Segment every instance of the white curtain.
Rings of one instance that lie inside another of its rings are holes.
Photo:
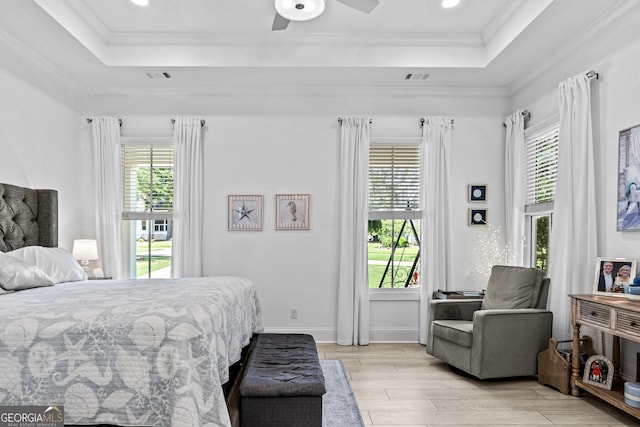
[[[339,181],[340,185],[339,208],[340,221],[339,228],[339,279],[338,302],[337,342],[340,345],[367,345],[369,341],[369,309],[367,253],[368,218],[368,161],[369,139],[369,118],[359,117],[343,118],[341,128]]]
[[[451,211],[449,197],[450,189],[450,161],[452,121],[450,118],[435,116],[437,117],[426,117],[423,126],[423,169],[425,173],[424,189],[425,195],[425,205],[421,238],[423,250],[421,257],[422,269],[422,277],[420,291],[420,324],[419,329],[420,343],[426,344],[428,332],[427,328],[428,306],[433,292],[439,288],[446,290],[451,277],[451,226],[450,221]]]
[[[121,217],[122,207],[120,161],[120,124],[117,118],[100,116],[92,118],[93,141],[94,146],[95,180],[96,214],[96,234],[101,264],[106,277],[121,278],[126,278],[126,261],[122,241],[122,221]]]
[[[549,305],[554,314],[553,336],[557,339],[569,339],[572,335],[570,301],[567,295],[574,293],[593,293],[593,270],[597,255],[597,235],[594,162],[590,100],[590,80],[584,73],[568,79],[559,85],[559,107],[560,111],[558,171],[550,245],[548,274],[551,279]]]
[[[505,217],[507,248],[507,261],[513,265],[523,265],[524,217],[525,198],[524,169],[524,118],[520,109],[513,114],[507,117],[505,121],[506,127],[505,156]]]
[[[176,117],[174,124],[174,198],[172,264],[172,277],[202,277],[202,255],[203,213],[204,179],[203,168],[202,126],[200,117]]]

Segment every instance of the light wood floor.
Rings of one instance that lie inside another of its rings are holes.
[[[425,347],[417,344],[372,344],[368,346],[343,346],[319,343],[318,350],[320,358],[341,360],[349,374],[354,392],[366,425],[379,426],[431,427],[442,426],[508,426],[573,425],[597,427],[640,426],[640,421],[595,398],[585,395],[578,397],[564,395],[551,387],[539,385],[535,377],[504,380],[480,381],[463,376],[450,370],[448,366],[426,354]]]

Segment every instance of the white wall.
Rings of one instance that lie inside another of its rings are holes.
[[[34,188],[46,188],[59,190],[59,245],[71,250],[74,238],[95,237],[95,225],[92,192],[92,181],[90,180],[89,149],[85,142],[79,139],[81,123],[78,112],[50,96],[36,87],[26,83],[0,68],[0,162],[0,182]]]
[[[511,109],[526,108],[532,113],[530,126],[558,112],[557,99],[557,88],[559,83],[569,77],[588,70],[594,70],[600,74],[600,80],[592,82],[594,126],[594,141],[596,148],[596,195],[598,202],[598,224],[599,256],[640,259],[640,233],[616,231],[617,203],[618,131],[640,124],[640,75],[638,71],[640,67],[640,29],[637,25],[639,17],[637,13],[616,24],[616,30],[605,34],[596,34],[585,47],[577,50],[531,81],[513,96]],[[636,352],[640,351],[640,347],[627,342],[623,346],[623,373],[635,379],[636,363]],[[593,264],[595,272],[595,260],[590,260]]]
[[[637,30],[621,24],[614,34],[598,35],[586,48],[580,49],[525,83],[511,98],[485,91],[432,92],[413,93],[371,89],[371,94],[256,95],[220,96],[95,96],[79,106],[43,91],[41,82],[33,86],[4,71],[0,71],[0,145],[0,182],[59,189],[61,245],[70,248],[73,238],[94,236],[90,128],[83,119],[99,113],[123,118],[123,135],[146,133],[171,135],[170,119],[177,114],[197,114],[206,119],[206,219],[210,226],[205,237],[206,274],[240,274],[255,280],[263,301],[266,327],[271,330],[296,330],[313,332],[319,340],[335,340],[337,259],[336,244],[338,229],[336,213],[339,116],[367,114],[373,118],[372,135],[420,136],[419,118],[426,115],[445,115],[455,118],[452,159],[453,163],[454,283],[455,289],[483,289],[483,282],[471,277],[474,243],[484,230],[467,226],[466,186],[470,183],[488,183],[489,222],[503,227],[503,118],[517,108],[528,108],[532,114],[531,125],[557,112],[556,85],[566,77],[592,68],[601,74],[601,80],[593,86],[600,105],[597,115],[599,217],[601,255],[640,258],[640,234],[615,232],[615,170],[617,166],[617,131],[639,123],[637,101],[640,95],[637,52],[640,46]],[[372,301],[371,323],[373,340],[417,340],[417,301]],[[266,200],[263,232],[229,232],[226,228],[226,198],[227,194],[263,194]],[[290,192],[311,193],[311,231],[274,231],[274,194]],[[289,307],[299,308],[299,320],[288,319]]]
[[[453,171],[452,218],[454,225],[454,282],[457,289],[481,289],[483,284],[474,284],[470,275],[471,255],[468,244],[481,230],[467,226],[467,184],[473,182],[487,183],[490,189],[488,204],[490,222],[503,226],[502,184],[504,96],[458,92],[447,96],[379,95],[258,96],[173,98],[169,97],[94,97],[86,107],[86,115],[109,114],[123,119],[123,135],[152,133],[171,135],[170,119],[177,114],[198,114],[206,120],[205,147],[205,273],[209,275],[229,274],[246,276],[255,282],[263,305],[265,326],[269,331],[294,331],[312,333],[319,341],[335,341],[338,263],[338,190],[339,116],[366,114],[373,118],[372,135],[421,136],[420,118],[426,115],[445,115],[454,118],[452,161]],[[372,341],[418,341],[418,302],[414,301],[373,301],[371,315]],[[264,227],[262,231],[227,231],[227,198],[228,194],[262,194],[264,198]],[[311,230],[275,231],[275,195],[281,193],[309,193],[311,197]],[[288,319],[291,307],[298,308],[298,320]]]

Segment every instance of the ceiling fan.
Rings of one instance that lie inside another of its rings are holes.
[[[326,0],[274,0],[274,4],[276,9],[276,13],[271,30],[276,31],[286,29],[290,21],[307,21],[316,18],[324,12]],[[364,13],[369,13],[379,4],[379,0],[336,0],[345,5]]]

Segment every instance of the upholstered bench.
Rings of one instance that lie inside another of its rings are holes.
[[[240,426],[245,427],[322,427],[322,397],[326,392],[324,380],[317,353],[316,344],[312,336],[304,334],[258,334],[249,355],[239,389],[240,397]]]

